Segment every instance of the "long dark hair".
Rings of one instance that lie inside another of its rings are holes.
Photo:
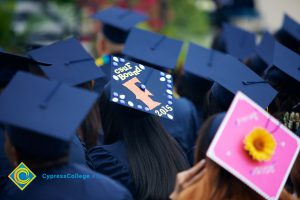
[[[239,200],[241,199],[250,200],[254,199],[261,200],[264,198],[259,196],[255,191],[251,189],[238,179],[227,171],[205,156],[207,150],[216,132],[224,117],[225,113],[221,113],[210,117],[205,121],[201,129],[200,128],[195,154],[195,159],[196,163],[203,159],[206,159],[205,170],[204,176],[198,181],[192,185],[181,192],[177,200],[197,200],[201,199],[210,200],[226,200],[224,199]]]
[[[109,95],[106,89],[100,99],[100,112],[104,135],[104,144],[111,144],[119,140],[123,140],[127,148],[128,157],[132,175],[135,186],[137,189],[136,199],[142,200],[147,199],[168,199],[168,195],[173,191],[176,175],[180,171],[185,170],[188,166],[187,162],[183,153],[176,141],[167,134],[162,127],[156,117],[150,115],[112,102],[108,100]]]
[[[207,120],[209,117],[213,115],[218,113],[225,112],[228,110],[229,106],[230,105],[226,105],[218,100],[212,93],[212,89],[210,89],[207,93],[205,99],[203,111],[203,121]],[[224,99],[229,98],[224,96],[226,95],[223,95]]]

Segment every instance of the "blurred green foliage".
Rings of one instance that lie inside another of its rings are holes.
[[[165,27],[162,31],[162,33],[174,38],[184,41],[183,49],[180,54],[179,61],[180,65],[182,64],[186,55],[188,46],[187,42],[194,42],[202,45],[208,47],[210,42],[210,36],[212,29],[210,25],[209,14],[206,12],[200,9],[196,6],[196,0],[169,0],[169,4],[171,12],[172,19],[167,23]]]
[[[13,39],[13,35],[11,31],[11,24],[13,17],[13,12],[15,4],[15,0],[2,0],[0,3],[0,46],[4,49],[10,49],[13,45],[14,40]]]
[[[169,4],[171,12],[172,18],[166,25],[163,31],[165,33],[176,38],[184,40],[194,40],[200,42],[202,37],[208,34],[210,30],[209,19],[207,13],[197,8],[196,4],[196,0],[184,0],[186,1],[178,0],[169,0]]]

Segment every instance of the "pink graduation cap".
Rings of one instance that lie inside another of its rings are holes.
[[[300,145],[300,139],[282,124],[240,91],[235,97],[208,150],[207,156],[215,162],[235,176],[266,199],[270,200],[274,200],[278,199],[287,179],[291,169],[298,154]]]

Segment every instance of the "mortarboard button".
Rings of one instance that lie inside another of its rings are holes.
[[[130,33],[125,44],[123,51],[124,54],[138,61],[138,62],[142,62],[147,64],[153,66],[159,67],[163,69],[174,69],[176,65],[181,49],[183,42],[178,40],[173,39],[160,34],[135,28],[130,32]]]
[[[49,79],[57,80],[72,86],[78,85],[95,79],[100,78],[105,76],[102,70],[98,69],[93,58],[82,46],[79,41],[74,38],[70,38],[62,41],[57,42],[48,46],[43,47],[29,52],[30,56],[35,59],[44,61],[51,64],[51,68],[42,68],[43,72],[46,74]]]
[[[0,122],[11,127],[26,130],[29,135],[9,131],[9,135],[13,143],[18,149],[31,155],[46,157],[51,157],[65,151],[66,144],[70,142],[76,131],[98,97],[97,94],[89,92],[85,90],[71,87],[55,81],[52,81],[23,72],[18,72],[4,90],[0,97]],[[52,147],[55,143],[55,148]]]

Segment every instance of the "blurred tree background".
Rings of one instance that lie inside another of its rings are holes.
[[[14,44],[13,35],[12,36],[11,25],[15,4],[15,0],[8,1],[6,0],[0,0],[0,46],[5,49],[7,49],[11,48]]]
[[[110,0],[21,0],[0,0],[0,47],[8,51],[23,52],[20,50],[24,49],[24,44],[29,40],[41,39],[41,34],[48,35],[56,30],[55,34],[60,34],[61,38],[57,37],[59,39],[72,35],[79,37],[84,37],[94,31],[93,29],[94,23],[90,26],[85,26],[91,21],[88,16],[99,9],[112,5],[131,8],[145,13],[150,16],[150,21],[146,24],[142,24],[141,27],[165,34],[170,37],[187,41],[191,41],[208,46],[209,43],[207,39],[211,30],[209,23],[209,14],[197,6],[197,2],[202,0]],[[83,14],[87,10],[89,10],[87,14]]]

